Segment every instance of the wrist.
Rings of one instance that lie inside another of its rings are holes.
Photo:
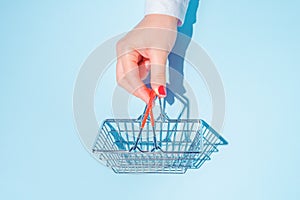
[[[141,23],[140,22],[140,27],[147,28],[163,28],[175,30],[177,29],[178,19],[175,17],[167,15],[161,14],[148,14],[150,15],[145,15],[145,16]]]

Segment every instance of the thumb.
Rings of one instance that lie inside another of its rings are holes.
[[[151,54],[150,60],[151,64],[151,86],[152,88],[158,96],[163,98],[166,97],[166,62],[168,54],[166,52],[162,51],[157,51],[156,49],[156,52]]]

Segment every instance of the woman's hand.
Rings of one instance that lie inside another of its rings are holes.
[[[117,43],[117,56],[116,77],[118,84],[132,94],[148,103],[150,91],[145,85],[142,80],[144,80],[151,71],[150,84],[151,82],[151,87],[159,97],[166,97],[166,67],[166,63],[169,52],[171,51],[176,39],[177,31],[177,18],[166,15],[152,14],[150,15],[146,15],[140,23]]]

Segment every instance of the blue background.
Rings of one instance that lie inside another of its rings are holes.
[[[81,65],[92,50],[111,36],[130,30],[143,16],[144,2],[139,0],[111,1],[90,0],[86,1],[25,1],[0,1],[0,45],[0,89],[1,93],[0,106],[1,121],[0,132],[0,199],[136,199],[240,199],[299,199],[300,174],[299,119],[299,54],[300,50],[299,1],[294,0],[286,1],[203,0],[199,6],[193,39],[204,47],[215,63],[222,77],[226,94],[226,119],[223,134],[231,144],[225,147],[199,170],[191,171],[184,175],[173,176],[167,175],[116,175],[93,159],[81,144],[75,128],[72,110],[72,95],[75,79]]]

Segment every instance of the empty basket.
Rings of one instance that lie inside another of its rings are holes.
[[[160,173],[181,174],[185,173],[188,169],[197,169],[201,167],[205,161],[209,160],[212,153],[218,151],[217,146],[227,144],[226,140],[220,136],[217,132],[204,121],[197,119],[169,119],[161,114],[154,124],[151,124],[151,119],[146,121],[143,128],[141,116],[140,119],[108,119],[104,121],[96,138],[93,148],[93,152],[98,159],[105,162],[107,167],[109,167],[116,173]]]

